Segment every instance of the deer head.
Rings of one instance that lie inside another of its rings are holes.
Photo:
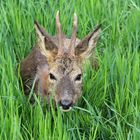
[[[77,27],[77,23],[78,19],[76,14],[74,14],[73,29],[73,31],[71,39],[68,38],[62,33],[61,26],[59,18],[59,10],[56,15],[56,19],[57,35],[53,37],[49,36],[47,32],[36,22],[35,23],[35,27],[38,37],[38,42],[41,53],[45,56],[48,62],[48,66],[44,66],[40,68],[39,67],[39,72],[41,76],[42,74],[42,79],[40,77],[40,82],[45,77],[45,80],[44,80],[46,88],[45,92],[47,92],[47,94],[52,94],[56,104],[60,105],[61,109],[65,111],[69,111],[74,104],[76,103],[77,99],[81,96],[82,84],[82,64],[86,58],[87,58],[91,55],[92,51],[95,47],[98,39],[99,37],[100,29],[99,25],[96,29],[81,40],[77,38],[76,39]],[[45,90],[40,89],[43,91]],[[46,76],[43,75],[45,75],[46,72]]]

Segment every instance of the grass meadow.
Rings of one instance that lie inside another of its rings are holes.
[[[140,140],[140,0],[134,0],[68,0],[1,0],[0,3],[0,140]],[[84,80],[83,95],[80,99],[77,106],[70,112],[66,113],[62,113],[59,109],[55,112],[53,109],[49,110],[44,114],[39,102],[39,100],[35,106],[30,105],[24,95],[19,82],[20,76],[16,68],[22,59],[24,59],[33,47],[36,41],[36,37],[34,27],[34,20],[37,20],[40,24],[44,26],[50,35],[54,35],[56,31],[55,24],[55,15],[57,10],[60,10],[60,15],[63,31],[69,36],[71,36],[72,30],[73,13],[76,12],[78,16],[78,37],[83,38],[87,33],[92,31],[97,24],[102,24],[102,30],[101,37],[97,45],[96,51],[100,66],[97,71],[93,70],[89,62],[86,63],[83,81]]]

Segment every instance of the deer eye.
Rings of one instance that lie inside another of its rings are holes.
[[[82,76],[82,74],[78,74],[75,79],[75,81],[80,81]]]
[[[51,73],[50,72],[49,76],[51,80],[57,80],[55,76]]]

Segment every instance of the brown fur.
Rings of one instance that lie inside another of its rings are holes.
[[[59,13],[57,13],[56,20],[56,24],[58,33],[55,37],[50,37],[40,25],[35,21],[35,26],[38,38],[38,42],[31,52],[21,63],[21,71],[20,71],[23,82],[24,87],[25,95],[29,95],[31,89],[34,81],[35,83],[34,91],[37,96],[41,96],[47,103],[51,95],[55,99],[56,104],[60,104],[64,109],[69,108],[67,104],[69,103],[70,108],[74,104],[75,104],[77,100],[81,95],[82,85],[82,81],[81,77],[82,73],[82,64],[84,60],[91,54],[93,48],[95,48],[96,43],[99,37],[99,27],[93,32],[88,35],[82,40],[76,38],[77,22],[77,17],[78,16],[74,15],[74,29],[73,34],[71,39],[64,36],[61,30],[61,25],[59,19]]]

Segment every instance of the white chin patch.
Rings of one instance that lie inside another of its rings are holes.
[[[69,107],[69,109],[63,109],[60,105],[60,110],[64,112],[69,112],[72,108],[73,107]]]

